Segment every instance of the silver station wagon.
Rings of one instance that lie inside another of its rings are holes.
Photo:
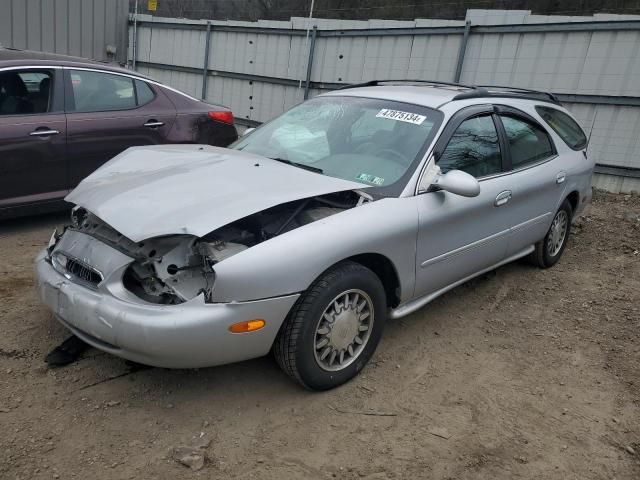
[[[406,81],[373,81],[318,96],[299,105],[239,139],[229,149],[196,145],[169,145],[129,148],[89,176],[65,198],[74,205],[71,225],[54,235],[36,260],[38,288],[42,300],[75,335],[96,348],[136,362],[170,368],[207,367],[259,357],[272,351],[284,372],[305,387],[322,391],[353,378],[371,358],[381,337],[386,320],[406,316],[457,285],[508,262],[526,257],[542,268],[552,267],[564,252],[572,221],[590,200],[593,163],[586,155],[587,138],[576,122],[551,94],[520,89]]]

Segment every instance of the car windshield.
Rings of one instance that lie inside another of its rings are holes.
[[[380,189],[380,193],[390,193],[392,185],[397,184],[414,170],[424,146],[432,139],[442,118],[441,112],[420,106],[384,100],[346,96],[324,96],[302,103],[241,139],[230,147],[247,152],[257,154],[330,176],[362,183]]]

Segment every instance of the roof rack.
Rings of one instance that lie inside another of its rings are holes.
[[[440,81],[432,80],[410,79],[384,79],[380,80],[373,80],[356,84],[350,84],[340,87],[339,90],[373,86],[378,86],[385,83],[400,84],[421,84],[437,86],[441,85],[444,86],[451,86],[465,88],[476,88],[472,86],[459,83]]]
[[[550,102],[558,105],[562,104],[554,94],[547,92],[521,88],[504,86],[491,86],[473,86],[469,91],[463,92],[455,96],[452,100],[459,100],[475,98],[494,97],[520,98],[524,99],[539,100]]]
[[[472,85],[450,82],[431,80],[409,79],[401,79],[397,80],[373,80],[356,84],[351,84],[340,87],[339,90],[363,87],[378,86],[382,84],[418,84],[428,86],[448,86],[468,89],[456,95],[452,100],[459,100],[475,98],[494,97],[501,97],[529,99],[545,101],[560,105],[562,104],[554,94],[547,92],[522,88],[506,86],[488,85]]]

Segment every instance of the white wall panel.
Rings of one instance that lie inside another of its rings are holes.
[[[413,41],[413,37],[406,36],[398,37],[384,36],[386,37],[371,37],[367,38],[362,76],[362,80],[381,79],[396,79],[407,78],[411,56],[411,49]]]
[[[462,40],[460,35],[433,35],[429,36],[414,36],[407,78],[412,79],[424,79],[446,81],[453,81],[455,72],[460,44]]]
[[[305,37],[295,36],[290,39],[290,50],[287,69],[287,78],[299,80],[305,79],[308,59],[308,55],[311,39]]]
[[[591,36],[588,49],[580,77],[577,93],[618,95],[629,96],[640,96],[640,31],[633,32],[594,32]]]
[[[285,100],[284,107],[285,111],[300,103],[304,101],[304,86],[300,87],[288,87],[285,91]],[[309,89],[309,98],[319,95],[323,91],[313,89]]]
[[[0,0],[0,45],[9,47],[72,55],[101,60],[126,62],[126,44],[128,5],[128,0],[111,0],[93,1],[71,0]],[[115,58],[107,55],[106,48],[108,44],[118,48]]]
[[[363,37],[333,37],[325,38],[319,37],[316,42],[312,74],[313,80],[324,82],[342,82],[347,83],[360,82],[363,77],[363,73],[365,62],[365,53],[367,45],[367,38]]]
[[[253,34],[230,32],[218,32],[214,31],[212,34],[211,43],[210,60],[209,64],[211,69],[241,73],[253,73],[254,68],[253,64],[256,56],[256,41],[257,35]]]
[[[262,122],[267,121],[283,112],[285,108],[285,90],[289,87],[262,82],[253,82],[252,99],[250,109],[250,119]]]
[[[155,27],[150,30],[148,44],[141,41],[140,48],[151,46],[151,52],[149,56],[149,61],[156,63],[160,63],[183,66],[202,68],[204,60],[205,44],[205,32],[197,30],[165,29]]]
[[[470,35],[461,82],[484,84],[489,83],[506,84],[552,91],[556,93],[566,93],[635,96],[640,96],[640,31],[634,32],[582,32],[560,33],[494,34]]]
[[[254,60],[254,68],[253,73],[257,75],[278,77],[283,78],[289,78],[289,58],[291,47],[291,36],[285,35],[257,35],[255,40],[256,46]]]

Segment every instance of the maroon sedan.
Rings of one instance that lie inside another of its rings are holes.
[[[131,146],[167,143],[197,143],[226,146],[237,139],[232,112],[225,107],[209,104],[132,71],[82,59],[43,53],[0,48],[0,219],[29,212],[52,210],[64,206],[63,197],[85,177],[111,158]]]

